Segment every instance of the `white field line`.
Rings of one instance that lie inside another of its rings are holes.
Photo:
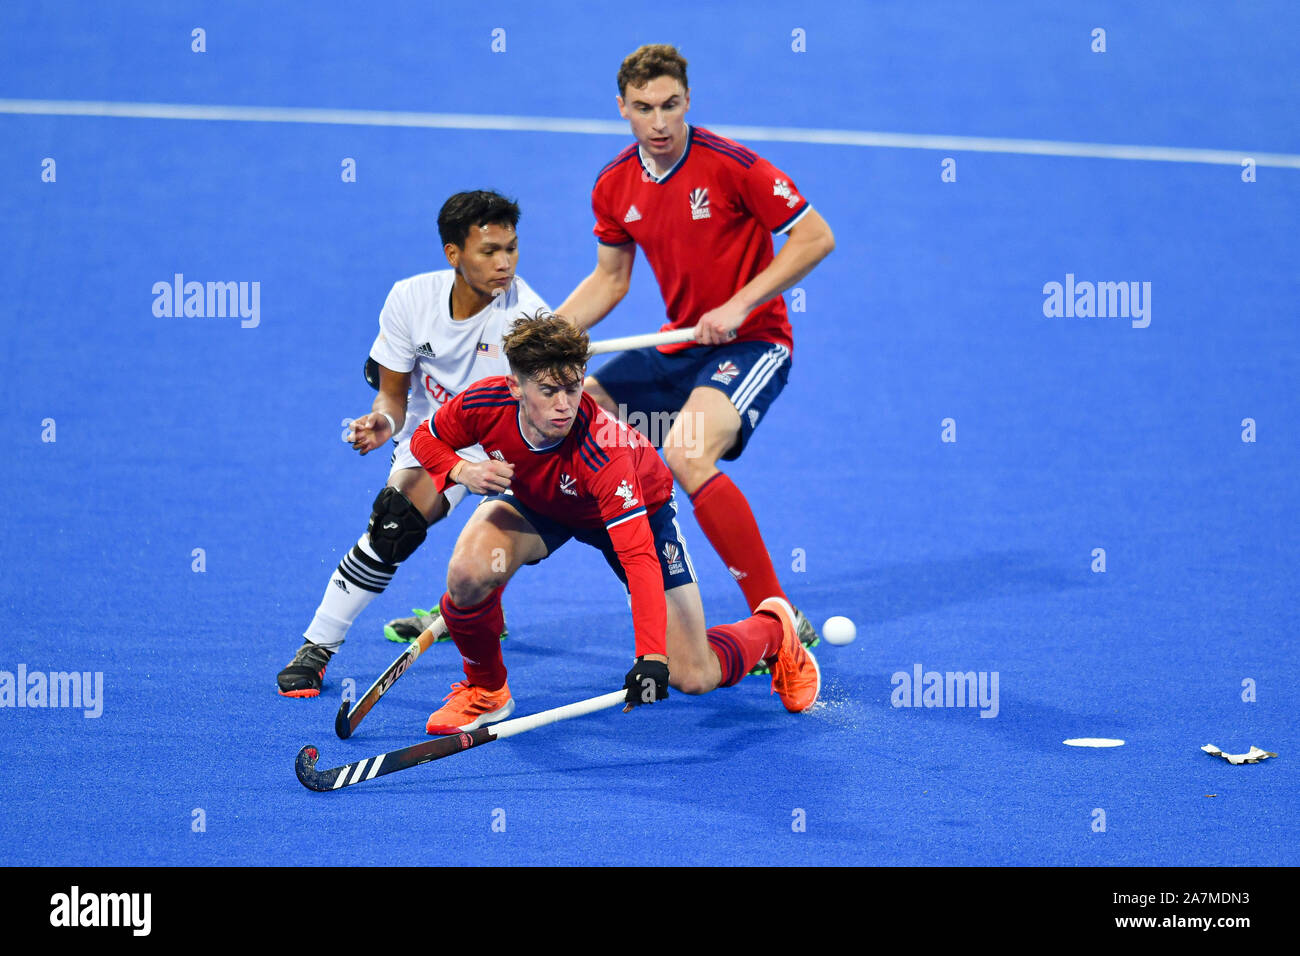
[[[207,121],[250,122],[504,131],[630,136],[624,121],[478,114],[456,114],[398,111],[54,100],[0,99],[0,114]],[[1212,164],[1239,166],[1248,157],[1259,167],[1300,169],[1300,155],[1236,150],[1088,143],[1046,140],[755,126],[709,125],[715,133],[739,140],[965,152],[984,152],[1028,155]]]

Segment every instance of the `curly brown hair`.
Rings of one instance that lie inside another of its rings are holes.
[[[640,89],[659,76],[668,76],[679,80],[685,89],[689,89],[686,70],[687,62],[674,46],[666,44],[651,44],[641,46],[623,61],[617,75],[619,95],[625,97],[628,86]]]
[[[557,384],[566,388],[583,381],[589,353],[590,343],[587,333],[579,329],[566,319],[552,313],[539,309],[533,316],[520,316],[511,326],[504,339],[504,351],[515,378],[535,380],[547,372]]]

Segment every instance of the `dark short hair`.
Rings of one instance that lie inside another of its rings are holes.
[[[548,372],[557,384],[567,387],[582,381],[589,354],[590,343],[588,335],[566,319],[541,309],[532,316],[523,315],[514,322],[504,338],[504,351],[513,373],[517,378],[535,379]]]
[[[689,89],[686,70],[687,62],[674,46],[666,44],[650,44],[641,46],[624,60],[618,72],[617,81],[620,95],[625,97],[628,86],[640,89],[659,76],[668,76],[680,81],[684,88]]]
[[[478,226],[499,225],[516,228],[520,217],[520,211],[517,203],[495,192],[478,190],[454,194],[443,205],[438,216],[438,230],[443,245],[451,244],[463,249],[471,229]]]

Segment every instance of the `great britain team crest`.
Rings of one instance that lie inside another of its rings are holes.
[[[693,221],[711,218],[707,188],[696,188],[691,191],[689,199]]]
[[[681,550],[672,542],[670,541],[665,543],[662,551],[670,576],[679,574],[685,572],[684,564],[681,558]]]
[[[740,370],[732,361],[728,360],[719,364],[717,371],[711,376],[711,380],[716,381],[724,385],[730,385],[734,379],[740,374]]]

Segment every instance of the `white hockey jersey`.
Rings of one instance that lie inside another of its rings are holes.
[[[481,312],[466,319],[451,319],[450,300],[455,277],[455,270],[448,269],[412,276],[394,283],[379,317],[380,332],[371,349],[370,358],[393,371],[412,373],[406,420],[395,441],[406,439],[423,420],[433,415],[443,403],[483,377],[511,374],[501,344],[510,325],[521,315],[530,315],[548,306],[519,276]]]

